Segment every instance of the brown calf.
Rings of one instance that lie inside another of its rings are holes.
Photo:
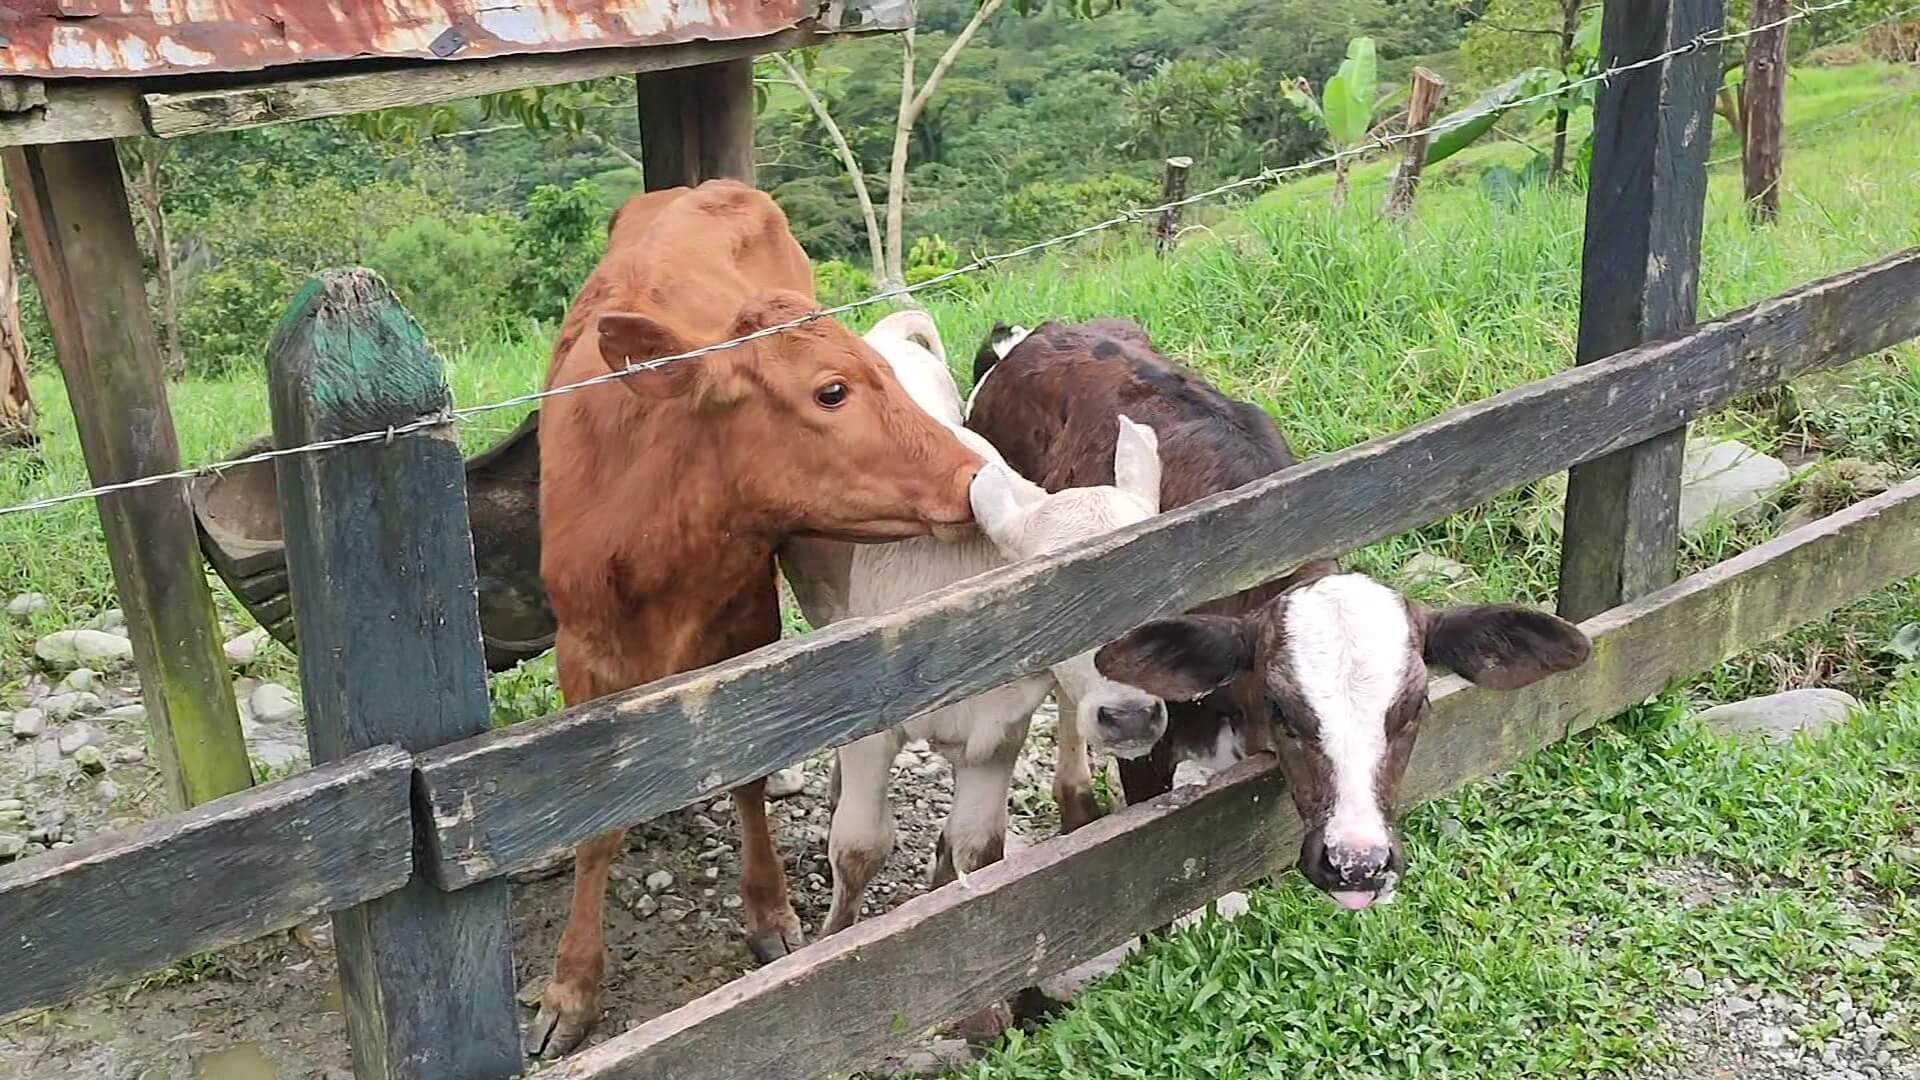
[[[550,400],[540,425],[542,574],[558,626],[555,649],[561,693],[571,705],[732,657],[778,639],[780,626],[774,570],[774,550],[796,536],[888,542],[971,520],[968,487],[982,461],[912,403],[883,360],[836,321],[823,321]],[[634,197],[615,214],[606,256],[581,288],[554,349],[547,385],[570,383],[787,321],[815,308],[809,263],[771,199],[736,182],[718,181]],[[604,960],[603,905],[609,867],[622,849],[624,833],[616,830],[577,849],[573,904],[538,1017],[526,1040],[531,1054],[557,1055],[578,1044],[594,1021]],[[764,780],[734,791],[742,842],[741,886],[750,948],[763,963],[804,943],[766,817]]]
[[[1299,868],[1309,881],[1351,909],[1389,898],[1406,861],[1392,823],[1393,803],[1427,705],[1427,663],[1447,667],[1484,686],[1510,690],[1585,661],[1590,645],[1578,629],[1548,614],[1508,604],[1432,612],[1369,578],[1318,560],[1274,582],[1196,609],[1191,615],[1149,622],[1095,654],[1100,673],[1165,699],[1169,714],[1168,734],[1143,760],[1122,763],[1123,786],[1129,803],[1167,791],[1181,757],[1230,758],[1259,748],[1276,750],[1305,829]],[[1115,411],[1137,418],[1157,430],[1162,458],[1162,506],[1167,510],[1291,465],[1294,459],[1266,412],[1226,396],[1156,352],[1137,325],[1111,320],[1075,327],[1047,324],[1020,340],[1001,335],[976,358],[977,384],[968,423],[1000,449],[1009,463],[1051,489],[1110,482],[1109,466],[1092,448],[1111,436]],[[1088,806],[1068,812],[1079,763],[1067,761],[1055,772],[1064,825],[1086,819]]]

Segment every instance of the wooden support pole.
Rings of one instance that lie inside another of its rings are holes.
[[[488,730],[489,713],[462,456],[449,428],[279,460],[276,465],[310,742],[315,762],[331,761],[386,742],[418,752]],[[366,1080],[488,1080],[513,1076],[522,1069],[513,996],[507,888],[504,879],[446,894],[417,874],[403,889],[334,915],[336,940],[356,1077]],[[269,386],[276,442],[288,446],[404,423],[449,406],[441,363],[418,326],[370,271],[329,271],[300,292],[269,349]]]
[[[1423,67],[1415,67],[1412,72],[1410,97],[1407,115],[1407,130],[1414,133],[1403,144],[1403,156],[1394,175],[1382,212],[1390,218],[1401,219],[1410,211],[1424,166],[1429,138],[1424,132],[1445,92],[1448,84],[1441,76]]]
[[[1617,76],[1603,87],[1596,106],[1595,145],[1587,206],[1576,364],[1587,364],[1694,323],[1713,100],[1720,74],[1719,48],[1711,46]],[[1676,570],[1679,489],[1685,426],[1570,470],[1560,576],[1559,614],[1577,621],[1671,582]],[[1676,48],[1722,25],[1722,0],[1607,0],[1602,23],[1602,63],[1612,68]]]
[[[1756,223],[1772,222],[1778,216],[1779,184],[1783,167],[1784,106],[1787,74],[1787,24],[1755,33],[1747,42],[1742,86],[1744,129],[1742,144],[1744,192],[1750,220]],[[1781,20],[1789,13],[1789,0],[1753,0],[1749,26],[1761,26]]]
[[[8,148],[5,165],[53,335],[91,479],[98,486],[174,470],[181,464],[120,167],[111,141]],[[183,482],[172,482],[101,496],[97,504],[141,682],[147,716],[172,804],[185,808],[249,786],[253,778],[224,659],[218,623]]]
[[[1186,155],[1166,158],[1164,169],[1160,203],[1165,204],[1176,202],[1186,196],[1189,172],[1194,160]],[[1159,215],[1155,230],[1155,247],[1158,254],[1164,256],[1174,247],[1178,236],[1181,207],[1171,205]]]
[[[0,185],[0,450],[30,445],[35,441],[33,408],[26,364],[25,350],[18,319],[18,282],[14,267],[11,233],[14,216],[11,200],[4,185]]]
[[[697,184],[707,179],[728,178],[754,183],[754,102],[751,57],[687,67],[641,73],[636,77],[644,185],[648,191]]]

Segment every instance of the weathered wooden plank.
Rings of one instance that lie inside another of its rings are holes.
[[[1466,406],[1403,432],[1324,457],[1045,559],[1029,561],[958,584],[890,616],[854,620],[729,661],[422,755],[421,783],[432,808],[428,866],[442,886],[459,887],[537,863],[582,839],[678,808],[926,709],[959,700],[1115,637],[1140,621],[1263,582],[1307,559],[1335,555],[1483,501],[1496,493],[1673,428],[1743,395],[1820,367],[1838,364],[1920,334],[1920,251],[1910,251],[1778,296],[1673,341],[1649,345]]]
[[[148,134],[136,86],[129,82],[105,82],[94,80],[58,80],[42,84],[45,101],[20,111],[0,113],[0,147],[111,139]]]
[[[9,149],[5,165],[53,334],[90,478],[96,486],[176,470],[180,460],[136,242],[117,156],[110,141]],[[172,804],[178,809],[248,787],[253,781],[184,483],[177,481],[103,496],[96,501],[142,685],[148,720]]]
[[[384,444],[366,444],[276,461],[310,744],[316,761],[333,760],[375,743],[394,742],[416,751],[488,730],[489,710],[464,483],[465,464],[450,428]],[[507,883],[501,879],[450,895],[418,881],[335,915],[336,941],[356,1076],[397,1080],[484,1080],[514,1076],[521,1066],[513,992]],[[269,347],[269,388],[276,442],[288,446],[406,422],[449,406],[441,363],[416,323],[369,270],[329,271],[303,289]]]
[[[648,191],[695,185],[709,178],[728,178],[754,183],[754,121],[753,60],[746,58],[668,70],[643,71],[638,74],[636,90],[644,180]]]
[[[1588,192],[1576,363],[1590,363],[1648,340],[1678,332],[1694,322],[1714,97],[1720,81],[1719,47],[1702,49],[1608,80],[1596,102],[1593,162]],[[1569,477],[1560,576],[1559,613],[1576,621],[1673,580],[1678,544],[1678,504],[1685,431],[1684,426],[1573,469]],[[1609,67],[1668,51],[1722,25],[1722,0],[1607,0],[1602,23],[1601,53]]]
[[[727,41],[700,41],[640,48],[596,49],[564,54],[404,66],[385,71],[287,79],[270,83],[200,91],[148,92],[140,98],[154,135],[171,137],[455,100],[521,88],[554,85],[639,72],[653,72],[726,62],[750,62],[756,54],[822,45],[847,35],[802,27],[753,38]]]
[[[837,1073],[875,1063],[906,1038],[1100,954],[1147,927],[1160,926],[1239,885],[1278,870],[1297,855],[1299,828],[1277,770],[1264,758],[1227,769],[1206,788],[1184,788],[1014,855],[887,913],[846,929],[596,1047],[581,1051],[543,1075],[557,1080],[795,1078]],[[1098,881],[1126,885],[1089,889]]]
[[[741,1075],[787,1080],[842,1073],[875,1064],[906,1035],[954,1019],[1294,860],[1300,829],[1279,777],[1264,760],[1238,764],[1201,789],[1182,789],[1030,850],[787,957],[562,1063],[552,1075],[559,1080],[727,1080]],[[1485,692],[1449,675],[1434,686],[1434,710],[1417,746],[1403,795],[1411,802],[1445,793],[1642,700],[1675,678],[1693,674],[1895,580],[1920,573],[1920,481],[1915,481],[1585,623],[1595,649],[1588,664],[1515,693]],[[1128,888],[1090,888],[1087,883],[1123,879]]]
[[[0,869],[0,1016],[21,1010],[58,1003],[207,950],[237,944],[400,888],[411,877],[410,756],[396,747],[381,747],[130,829],[111,832]]]

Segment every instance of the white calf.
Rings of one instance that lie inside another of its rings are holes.
[[[918,538],[884,545],[794,544],[782,553],[782,568],[810,622],[817,627],[847,617],[890,612],[926,593],[1021,558],[1058,548],[1152,516],[1159,509],[1160,465],[1154,432],[1121,416],[1115,451],[1116,485],[1048,493],[1013,472],[985,440],[962,426],[962,405],[933,322],[922,312],[901,312],[883,319],[864,337],[890,364],[913,399],[990,462],[974,481],[972,500],[980,532],[961,539]],[[1011,776],[1033,712],[1051,689],[1059,691],[1062,731],[1074,727],[1076,744],[1151,746],[1165,726],[1161,700],[1098,675],[1090,652],[972,698],[931,712],[840,749],[829,848],[835,895],[822,933],[833,933],[853,923],[871,877],[892,852],[894,823],[887,792],[891,763],[905,742],[923,737],[953,763],[955,777],[954,803],[941,837],[935,884],[994,862],[1003,852]]]

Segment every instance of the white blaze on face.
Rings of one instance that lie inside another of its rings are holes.
[[[1386,754],[1386,713],[1401,690],[1411,655],[1411,631],[1406,606],[1396,593],[1361,574],[1332,575],[1302,588],[1287,600],[1284,615],[1285,641],[1294,682],[1317,720],[1320,746],[1332,768],[1332,804],[1323,839],[1336,866],[1341,852],[1383,848],[1389,845],[1388,826],[1375,791],[1375,779]]]

